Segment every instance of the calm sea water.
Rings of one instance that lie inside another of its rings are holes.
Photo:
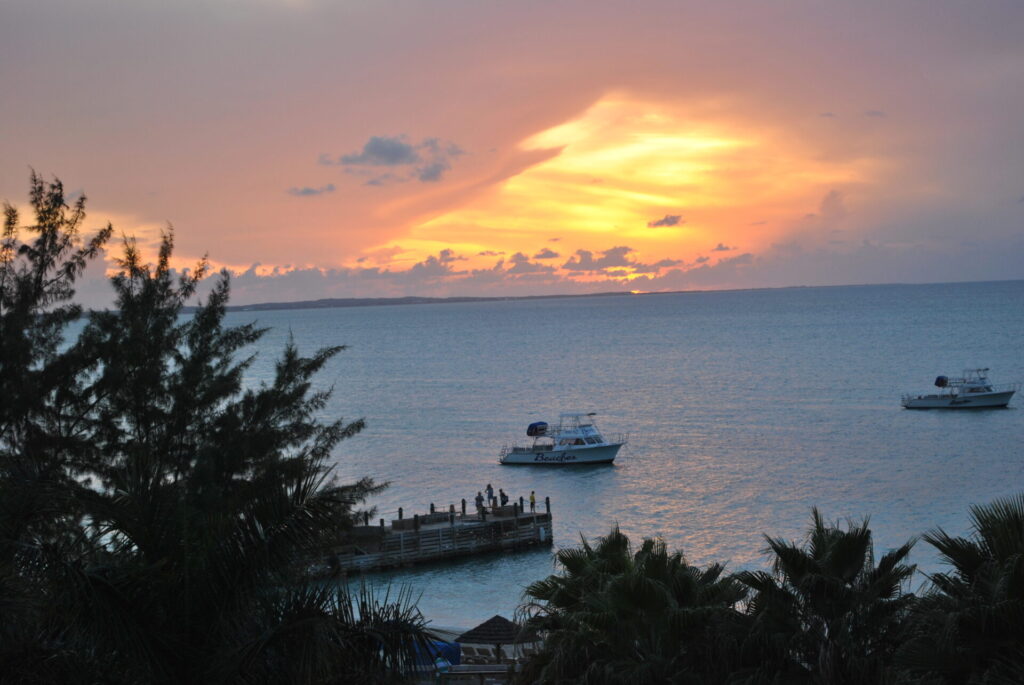
[[[899,407],[900,392],[927,390],[937,373],[957,375],[966,367],[989,366],[995,383],[1024,380],[1024,281],[990,283],[819,288],[241,313],[231,313],[230,322],[256,321],[272,328],[259,345],[260,358],[249,376],[252,383],[270,377],[275,358],[291,334],[304,353],[326,345],[349,344],[319,378],[336,390],[325,417],[366,418],[367,430],[338,446],[337,469],[344,479],[370,475],[392,486],[372,503],[388,518],[402,505],[409,514],[471,498],[488,483],[517,497],[533,490],[552,499],[556,547],[605,534],[615,522],[630,536],[660,536],[694,562],[727,561],[731,569],[765,567],[763,533],[798,538],[808,526],[812,505],[834,519],[870,515],[878,549],[887,549],[936,526],[966,533],[968,505],[1024,490],[1024,397],[1015,397],[1010,409],[972,412],[910,412]],[[436,625],[472,626],[496,613],[512,614],[524,586],[553,572],[549,549],[508,556],[493,556],[369,576],[374,584],[412,584],[422,595],[419,606]],[[605,432],[629,432],[631,442],[612,467],[501,467],[496,458],[503,443],[525,439],[525,425],[572,410],[595,411]],[[929,546],[919,544],[912,559],[927,570],[938,568]]]

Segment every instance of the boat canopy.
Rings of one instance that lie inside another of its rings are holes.
[[[546,434],[549,425],[545,422],[535,422],[530,424],[527,429],[527,436],[532,437],[538,437]]]
[[[948,387],[948,377],[944,375],[939,375],[935,380],[934,385],[939,388]]]

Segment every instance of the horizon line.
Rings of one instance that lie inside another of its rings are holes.
[[[322,309],[355,307],[433,304],[447,304],[548,299],[624,296],[637,296],[767,291],[797,289],[910,286],[957,285],[992,283],[1007,283],[1024,281],[1024,278],[975,281],[903,282],[773,286],[656,291],[602,291],[590,293],[562,293],[537,295],[457,296],[436,297],[411,295],[388,297],[340,297],[303,300],[265,302],[227,306],[225,311],[268,311],[298,309]],[[183,312],[190,313],[198,309],[197,304],[183,307]]]

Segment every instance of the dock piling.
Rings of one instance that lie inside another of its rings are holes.
[[[401,520],[403,519],[403,509],[404,508],[400,507],[398,509],[398,519]]]

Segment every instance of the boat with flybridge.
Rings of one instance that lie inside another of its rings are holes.
[[[627,435],[621,434],[606,438],[598,428],[594,420],[595,413],[560,413],[558,424],[554,426],[542,421],[531,423],[527,428],[527,436],[533,438],[532,444],[506,446],[502,448],[499,460],[501,464],[529,464],[556,465],[612,463],[623,445],[628,441]]]
[[[901,399],[902,406],[909,409],[925,409],[938,408],[955,409],[978,408],[1005,408],[1014,394],[1020,387],[1021,383],[1011,383],[1000,385],[992,385],[987,378],[988,368],[966,369],[962,377],[949,377],[942,375],[937,377],[934,384],[940,390],[936,393],[916,395],[904,394]]]

